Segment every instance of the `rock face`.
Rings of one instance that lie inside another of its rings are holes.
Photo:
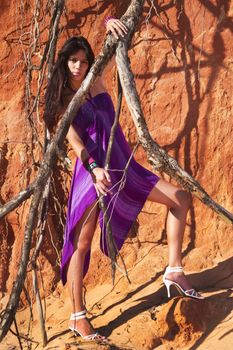
[[[232,212],[233,184],[233,162],[232,151],[233,121],[231,117],[233,80],[232,11],[229,1],[188,1],[172,2],[146,1],[142,20],[133,40],[129,55],[146,121],[153,138],[180,163],[184,169],[197,179],[214,200]],[[29,64],[39,65],[47,39],[51,10],[49,3],[42,0],[40,12],[36,12],[34,3],[26,0],[21,4],[6,0],[2,0],[0,19],[1,26],[0,55],[1,88],[0,93],[0,202],[5,203],[32,182],[36,175],[42,158],[43,128],[42,118],[43,102],[42,97],[37,110],[28,119],[28,112],[36,98],[39,75],[36,70],[29,72]],[[183,261],[186,269],[195,272],[206,269],[220,272],[210,281],[208,273],[193,276],[195,284],[201,289],[229,287],[219,283],[224,279],[229,281],[225,271],[232,271],[233,265],[231,257],[233,241],[232,228],[194,197],[188,218],[184,241]],[[136,233],[129,237],[122,251],[135,289],[145,286],[148,280],[155,281],[154,274],[159,277],[167,263],[167,248],[164,236],[167,210],[157,204],[147,203],[138,219],[139,226]],[[60,165],[54,176],[53,195],[50,199],[50,208],[46,233],[38,262],[43,279],[43,295],[47,296],[57,288],[64,219],[70,176]],[[97,56],[105,34],[103,19],[107,14],[122,15],[128,6],[128,1],[81,1],[67,0],[66,11],[61,20],[61,31],[58,42],[58,49],[67,37],[74,35],[84,35],[90,42]],[[0,222],[0,293],[7,296],[10,292],[18,267],[29,205],[29,200]],[[195,302],[188,305],[194,312],[191,318],[187,316],[187,301],[172,302],[177,318],[167,319],[164,315],[158,318],[154,327],[161,330],[150,340],[150,349],[163,343],[163,339],[174,342],[183,346],[199,338],[208,327],[199,315]],[[109,261],[98,252],[98,232],[94,241],[91,267],[85,281],[88,290],[94,290],[94,286],[110,282]],[[125,102],[120,119],[124,132],[132,148],[136,142],[137,134]],[[116,104],[116,85],[115,72],[111,71],[106,84]],[[139,147],[136,157],[141,164],[149,168],[144,151]],[[183,326],[187,336],[181,340],[177,334]],[[29,272],[25,285],[27,289],[31,288],[31,277]],[[207,305],[204,310],[214,310],[213,302]],[[153,299],[144,305],[145,309],[153,306]],[[34,51],[32,44],[36,39],[38,43]],[[38,32],[34,28],[40,28],[40,38],[36,38]],[[170,180],[166,174],[160,174],[163,178]],[[35,247],[36,234],[31,245]],[[60,214],[54,217],[54,209]],[[213,267],[220,263],[221,269]],[[22,303],[25,298],[22,294]]]

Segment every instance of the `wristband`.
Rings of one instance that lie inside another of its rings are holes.
[[[91,173],[95,168],[99,167],[97,163],[95,162],[90,163],[92,164],[88,164],[88,169],[87,170]]]
[[[108,21],[112,19],[117,19],[115,17],[111,16],[106,16],[104,20],[104,25],[106,29]]]
[[[94,162],[96,161],[91,157],[89,157],[83,161],[83,165],[87,171],[88,169],[89,164],[93,163]]]
[[[83,165],[87,171],[92,172],[94,168],[98,167],[98,165],[95,160],[91,157],[90,157],[84,161],[83,164]]]

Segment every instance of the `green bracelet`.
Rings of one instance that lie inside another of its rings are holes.
[[[88,163],[87,170],[90,172],[94,171],[92,170],[98,167],[98,164],[95,162],[93,162],[89,164]]]

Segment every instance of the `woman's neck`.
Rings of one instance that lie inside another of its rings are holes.
[[[68,85],[73,92],[75,93],[80,87],[82,82],[77,81],[70,79],[68,81]]]

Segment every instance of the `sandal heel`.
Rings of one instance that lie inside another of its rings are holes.
[[[180,266],[176,267],[172,267],[168,266],[165,271],[164,275],[163,276],[163,281],[167,289],[168,298],[170,298],[171,297],[170,290],[171,285],[174,285],[180,293],[181,295],[195,299],[200,299],[198,300],[204,299],[204,297],[194,289],[184,290],[180,284],[174,281],[167,279],[167,274],[172,273],[176,273],[178,272],[183,273],[183,268]]]
[[[107,338],[103,336],[102,336],[96,332],[97,333],[90,334],[85,336],[75,327],[71,327],[70,325],[69,330],[71,330],[75,337],[80,336],[83,340],[88,341],[96,341],[107,342]],[[75,321],[86,318],[86,311],[84,310],[76,313],[72,313],[70,319],[71,321]]]

